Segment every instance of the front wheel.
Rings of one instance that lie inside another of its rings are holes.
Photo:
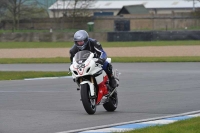
[[[115,111],[118,105],[118,99],[117,92],[113,92],[115,93],[109,98],[109,101],[104,104],[103,105],[103,106],[106,110],[110,112]]]
[[[81,86],[81,99],[86,112],[89,114],[94,114],[96,111],[96,100],[95,99],[91,99],[90,96],[90,89],[88,84],[84,84],[82,85]]]

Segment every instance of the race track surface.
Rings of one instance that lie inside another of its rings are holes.
[[[151,118],[177,114],[193,111],[200,110],[200,81],[200,63],[113,63],[114,68],[116,68],[121,72],[120,79],[120,86],[118,90],[119,98],[119,106],[115,112],[106,112],[102,106],[98,106],[97,111],[94,115],[88,115],[81,104],[79,92],[76,90],[77,86],[70,78],[35,80],[25,81],[27,80],[4,81],[0,81],[0,133],[52,133],[91,127],[124,122]],[[21,65],[15,64],[17,65],[0,65],[0,70],[47,70],[58,71],[68,70],[69,64],[59,64],[55,65],[47,64],[41,64]]]

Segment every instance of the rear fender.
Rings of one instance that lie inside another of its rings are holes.
[[[80,83],[80,85],[87,84],[89,85],[90,89],[90,93],[91,97],[95,96],[94,88],[94,84],[89,81],[84,81]]]

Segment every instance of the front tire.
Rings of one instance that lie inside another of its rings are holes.
[[[108,102],[104,104],[103,105],[103,106],[105,109],[106,110],[109,112],[111,112],[115,111],[118,105],[118,99],[117,92],[113,92],[115,93],[110,97]]]
[[[90,89],[88,84],[85,84],[81,85],[81,99],[86,112],[91,115],[92,113],[93,115],[96,111],[96,100],[95,99],[91,99],[90,96]]]

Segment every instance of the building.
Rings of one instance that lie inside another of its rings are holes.
[[[126,14],[149,14],[149,10],[146,8],[145,7],[142,3],[141,5],[135,5],[123,6],[119,11],[117,14],[117,15]]]
[[[135,8],[134,5],[142,5],[152,14],[167,14],[189,12],[193,11],[194,8],[199,8],[200,6],[200,2],[195,2],[195,5],[192,4],[194,4],[193,1],[181,0],[97,0],[91,3],[85,3],[83,2],[76,5],[76,9],[81,10],[87,11],[89,16],[93,16],[95,13],[98,14],[104,13],[106,12],[108,14],[113,14],[115,17],[119,12],[125,6],[133,6],[133,8]],[[74,1],[67,0],[65,1],[59,1],[59,0],[49,7],[50,13],[50,17],[58,17],[69,16],[70,12],[72,12],[74,9]]]

